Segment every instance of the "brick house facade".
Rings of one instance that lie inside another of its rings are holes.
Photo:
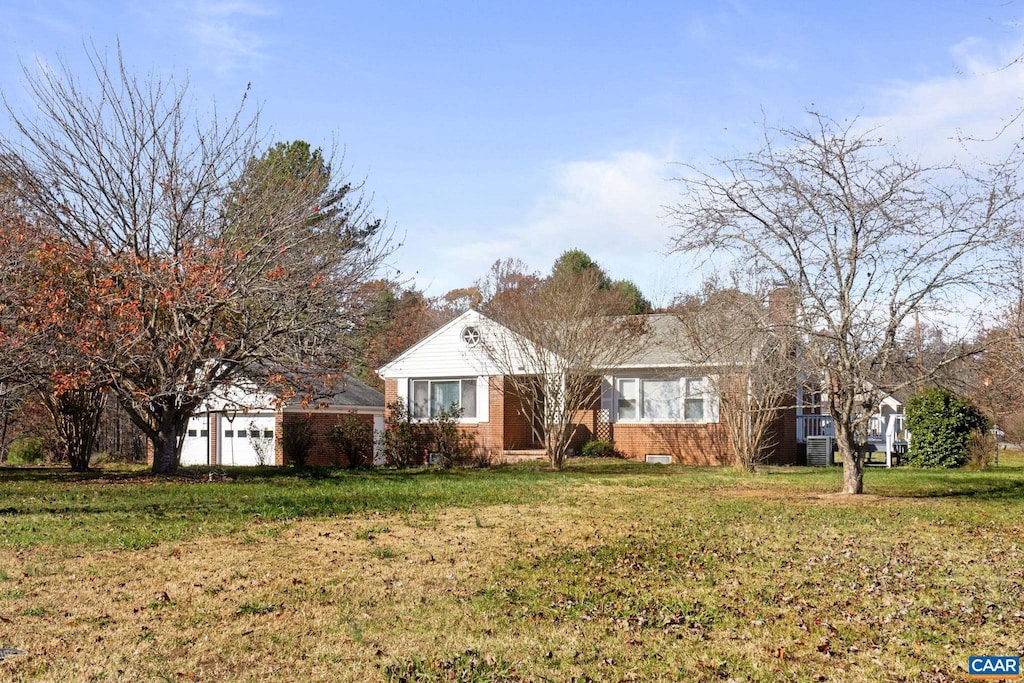
[[[595,380],[602,383],[601,401],[575,415],[576,433],[571,446],[576,453],[591,439],[609,439],[627,458],[640,460],[669,458],[670,462],[700,465],[723,465],[733,461],[726,426],[719,417],[718,402],[707,379],[713,369],[684,365],[671,355],[670,344],[659,350],[650,345],[626,366],[601,370]],[[468,311],[418,342],[378,371],[385,380],[385,402],[404,401],[414,421],[427,423],[440,405],[454,405],[463,409],[460,429],[475,436],[478,448],[486,450],[494,461],[515,460],[527,454],[542,455],[542,448],[531,428],[530,406],[524,404],[480,345],[480,336],[510,334],[504,327],[475,311]],[[794,411],[784,411],[775,428],[776,447],[771,459],[773,463],[795,463],[798,457]],[[652,316],[654,335],[663,332],[675,320],[673,316]]]

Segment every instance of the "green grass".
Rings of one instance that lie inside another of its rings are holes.
[[[344,470],[326,470],[301,473],[279,468],[240,468],[228,471],[232,479],[208,481],[199,470],[194,479],[149,477],[139,469],[106,470],[78,475],[63,470],[38,468],[0,468],[0,519],[4,526],[0,547],[25,548],[46,544],[104,548],[141,549],[162,542],[251,530],[255,524],[311,517],[327,517],[367,511],[394,512],[505,503],[524,503],[539,499],[544,490],[550,490],[566,476],[534,469],[478,471],[351,472]]]
[[[25,548],[46,545],[135,550],[168,541],[245,532],[257,543],[259,524],[307,518],[322,518],[361,512],[407,512],[483,505],[536,503],[570,496],[574,485],[591,484],[636,488],[672,486],[695,492],[739,487],[818,494],[838,491],[842,485],[840,468],[768,468],[759,475],[741,476],[729,469],[652,466],[626,460],[575,460],[559,473],[536,463],[482,470],[357,471],[328,469],[300,472],[281,468],[217,468],[230,477],[209,479],[205,469],[187,470],[186,476],[174,478],[149,477],[141,468],[105,469],[80,475],[56,468],[0,468],[0,520],[4,526],[0,547]],[[988,512],[1003,519],[1021,510],[1024,493],[1024,458],[1006,454],[998,471],[933,471],[909,469],[870,469],[866,476],[866,492],[895,498],[948,499],[950,506],[920,513],[960,518],[981,504],[1000,503]],[[371,538],[380,530],[372,527],[359,532],[361,538]]]
[[[280,609],[280,605],[269,603],[248,602],[239,606],[236,615],[264,615],[274,613]]]
[[[283,670],[296,680],[678,680],[795,681],[961,680],[970,654],[1020,654],[1024,636],[1024,458],[1005,454],[997,471],[868,470],[865,497],[842,496],[840,469],[772,468],[750,477],[726,469],[652,466],[616,460],[574,461],[561,473],[533,464],[484,471],[418,472],[238,470],[210,481],[205,471],[173,479],[144,477],[138,470],[106,470],[85,475],[38,469],[0,469],[0,544],[16,550],[0,554],[0,607],[26,656],[9,664],[14,678],[174,680],[193,670],[215,680],[279,678]],[[211,542],[176,543],[207,536]]]

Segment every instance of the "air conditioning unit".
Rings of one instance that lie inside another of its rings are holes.
[[[808,466],[827,467],[833,465],[833,437],[829,436],[808,436],[806,440],[806,458]]]

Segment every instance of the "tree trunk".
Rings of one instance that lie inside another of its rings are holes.
[[[855,454],[853,458],[848,458],[844,456],[844,492],[848,494],[863,494],[863,485],[864,467],[863,458],[860,454],[859,449],[854,451]]]
[[[152,445],[154,449],[152,470],[152,474],[174,474],[179,467],[181,436],[187,425],[189,414],[178,410],[166,410]]]
[[[153,444],[153,462],[151,470],[153,474],[172,474],[176,472],[179,462],[176,435],[164,433],[162,429],[160,436]]]
[[[844,479],[843,492],[849,494],[863,494],[864,458],[862,450],[856,442],[852,427],[848,423],[844,424],[841,418],[834,418],[834,426],[837,444],[843,461]]]
[[[5,410],[0,416],[0,464],[3,464],[6,460],[8,451],[7,442],[7,433],[10,420],[10,417]]]
[[[549,425],[546,431],[546,449],[548,454],[551,467],[557,470],[561,470],[564,465],[564,449],[561,441],[563,440],[560,434],[555,434],[554,425]]]

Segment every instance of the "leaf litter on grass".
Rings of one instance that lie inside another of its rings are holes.
[[[9,588],[0,635],[19,634],[18,647],[32,654],[4,661],[5,675],[26,679],[152,678],[362,680],[500,680],[698,680],[885,679],[953,680],[962,677],[967,655],[980,649],[1019,652],[1024,631],[1021,535],[1008,516],[983,502],[966,506],[957,500],[886,497],[871,501],[814,498],[815,491],[788,483],[768,496],[728,495],[718,471],[713,486],[687,480],[700,470],[652,479],[575,481],[536,503],[373,512],[260,524],[275,529],[255,543],[238,536],[214,535],[132,549],[80,551],[70,558],[57,548],[35,547],[0,559]]]

